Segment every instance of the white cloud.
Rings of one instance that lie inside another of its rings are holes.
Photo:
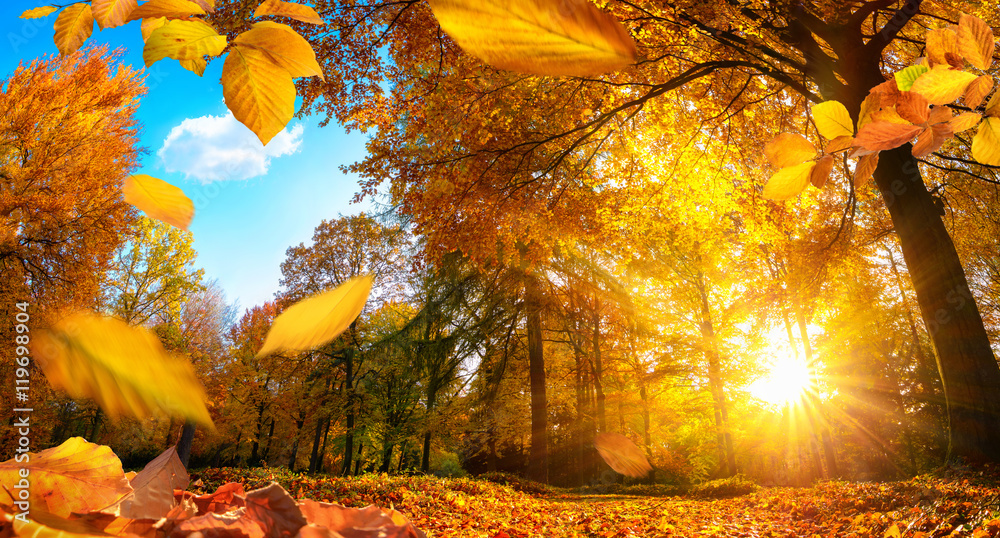
[[[303,125],[297,124],[290,129],[281,130],[265,147],[250,130],[235,119],[230,112],[223,116],[207,116],[186,119],[171,130],[157,154],[167,172],[180,172],[206,183],[224,180],[242,180],[263,175],[268,172],[271,159],[295,153],[302,143]]]

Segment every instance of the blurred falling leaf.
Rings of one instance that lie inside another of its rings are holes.
[[[615,17],[602,11],[588,0],[563,0],[556,2],[545,0],[430,0],[430,5],[442,28],[468,53],[495,67],[532,74],[582,76],[595,75],[623,68],[636,60],[637,54],[635,43],[627,31]]]
[[[315,348],[332,340],[348,328],[361,312],[370,293],[372,284],[372,277],[367,275],[349,280],[334,290],[318,294],[300,301],[289,307],[275,319],[257,356],[259,357],[282,351],[303,351]]]
[[[598,452],[607,464],[618,473],[635,478],[645,476],[652,468],[643,452],[630,440],[621,434],[605,432],[594,437],[594,444]]]
[[[62,319],[50,329],[38,331],[31,343],[33,353],[52,385],[63,389],[74,398],[88,397],[94,399],[109,416],[116,417],[122,414],[143,418],[156,411],[182,416],[213,428],[205,403],[205,393],[188,359],[169,355],[151,332],[141,327],[132,327],[120,320],[84,312],[77,312]]]
[[[46,511],[56,516],[65,517],[74,512],[88,512],[108,505],[133,491],[126,478],[119,459],[109,447],[90,443],[80,437],[72,437],[58,446],[31,454],[28,462],[17,462],[13,459],[0,463],[0,484],[11,492],[22,477],[18,475],[21,468],[29,471],[31,513]]]
[[[192,201],[185,195],[181,189],[157,178],[142,174],[136,174],[127,177],[124,182],[123,191],[125,201],[144,211],[149,217],[172,225],[186,231],[194,215],[194,206]]]

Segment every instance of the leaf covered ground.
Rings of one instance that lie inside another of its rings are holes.
[[[930,537],[955,536],[991,537],[1000,536],[1000,475],[989,471],[941,476],[923,476],[899,482],[823,482],[812,488],[763,488],[751,494],[727,498],[709,499],[686,495],[667,497],[654,496],[581,494],[574,491],[521,484],[503,485],[482,480],[372,475],[348,478],[313,477],[280,469],[243,469],[221,468],[192,473],[192,479],[201,478],[205,492],[231,481],[242,481],[248,489],[266,485],[273,480],[285,487],[293,496],[358,507],[370,504],[395,508],[431,537],[486,537],[495,538],[560,537],[624,537],[699,536],[744,537],[881,536]]]

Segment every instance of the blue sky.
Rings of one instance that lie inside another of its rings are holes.
[[[122,61],[145,73],[148,90],[136,114],[143,127],[140,141],[149,152],[142,157],[139,173],[152,175],[180,187],[195,202],[196,212],[190,228],[198,255],[198,267],[205,269],[206,277],[219,280],[230,302],[237,300],[243,309],[270,299],[278,288],[281,262],[288,247],[311,240],[313,229],[323,220],[368,209],[368,204],[349,204],[358,187],[357,178],[340,172],[339,166],[360,160],[364,155],[365,134],[355,132],[348,134],[335,123],[319,129],[319,118],[296,119],[264,149],[253,134],[227,114],[219,81],[222,61],[212,62],[201,78],[185,70],[172,59],[164,59],[146,70],[142,58],[142,41],[137,21],[119,28],[101,31],[96,28],[87,43],[126,48]],[[0,2],[0,75],[5,80],[20,62],[58,53],[52,39],[56,13],[42,19],[26,20],[17,18],[23,11],[49,2],[12,0]]]

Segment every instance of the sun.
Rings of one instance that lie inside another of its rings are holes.
[[[756,381],[749,386],[750,393],[756,398],[777,406],[797,403],[805,393],[813,388],[814,382],[814,377],[808,365],[804,362],[798,359],[787,357],[781,357],[775,363],[766,377]]]

